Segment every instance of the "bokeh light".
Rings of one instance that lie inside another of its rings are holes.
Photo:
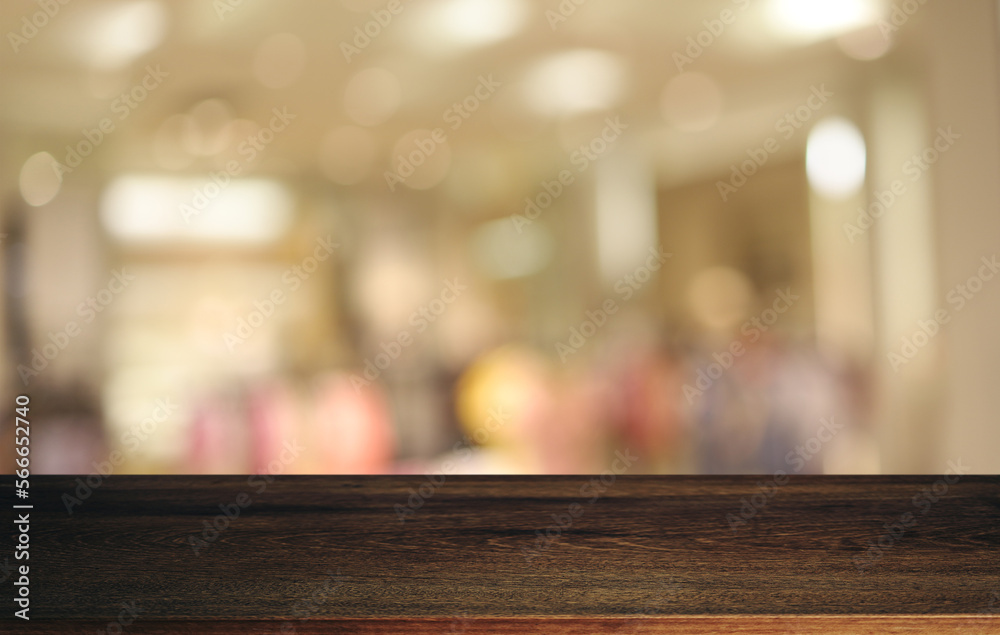
[[[21,169],[19,182],[21,195],[28,204],[34,206],[41,206],[52,200],[60,191],[62,184],[62,179],[57,168],[57,163],[53,156],[47,152],[39,152],[27,159]]]
[[[806,157],[806,168],[810,183],[814,189],[826,196],[837,199],[850,196],[862,186],[865,181],[867,152],[863,136],[854,124],[844,118],[829,118],[818,123],[809,133]]]

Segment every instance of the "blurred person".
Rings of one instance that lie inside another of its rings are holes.
[[[247,473],[251,460],[247,449],[246,418],[243,409],[243,397],[238,388],[232,386],[228,389],[211,392],[196,402],[190,426],[188,453],[186,458],[187,472],[195,474],[234,474]]]
[[[689,289],[689,302],[700,331],[684,391],[695,432],[702,473],[772,473],[779,470],[787,472],[822,473],[822,449],[817,433],[825,440],[838,430],[829,418],[836,415],[837,382],[818,356],[803,346],[791,346],[776,323],[791,307],[797,296],[779,290],[768,306],[756,294],[750,279],[741,271],[719,265],[702,271],[694,278]],[[751,306],[764,307],[758,316],[751,316]]]
[[[386,396],[378,382],[359,388],[352,383],[351,376],[345,372],[330,372],[316,378],[312,386],[311,401],[311,420],[314,431],[313,440],[318,444],[319,468],[325,474],[390,474],[396,446],[396,440]]]
[[[838,434],[843,422],[842,410],[836,405],[839,393],[836,379],[817,354],[808,347],[790,345],[780,334],[768,333],[754,341],[744,338],[737,339],[745,352],[732,360],[731,366],[709,382],[700,395],[691,392],[699,460],[702,473],[773,473],[780,470],[790,473],[823,473],[823,456],[828,442]],[[693,365],[687,386],[705,386],[705,377],[712,377],[711,370],[721,368],[716,356],[700,352],[693,357]]]
[[[764,387],[771,403],[773,425],[769,429],[762,450],[762,462],[767,464],[768,473],[782,468],[790,473],[824,474],[824,461],[832,443],[851,417],[847,409],[841,405],[842,393],[838,380],[830,367],[811,345],[779,340],[774,345],[774,367],[770,385]]]
[[[605,459],[611,444],[609,437],[609,415],[608,400],[610,388],[592,368],[583,364],[570,368],[559,376],[553,385],[554,395],[553,412],[551,418],[536,429],[535,441],[538,445],[543,474],[566,474],[599,473],[607,468]]]
[[[740,331],[740,325],[749,316],[754,299],[752,283],[742,271],[726,266],[714,266],[699,272],[692,280],[687,291],[689,309],[696,322],[687,362],[687,369],[683,391],[688,421],[692,428],[698,472],[711,474],[759,472],[764,470],[757,459],[767,423],[762,394],[750,389],[749,382],[763,381],[754,375],[767,372],[766,357],[759,358],[747,348],[758,341],[759,333],[752,341]],[[749,365],[755,372],[742,379],[734,368],[735,363],[752,359]]]
[[[696,396],[689,398],[690,414],[698,472],[705,474],[757,473],[766,471],[757,458],[766,432],[767,414],[760,394],[748,389],[748,385],[733,374],[723,373]],[[711,363],[711,357],[703,354],[697,354],[691,357],[687,385],[697,382],[698,371]]]
[[[258,382],[251,386],[248,397],[248,414],[251,439],[251,465],[253,473],[266,473],[276,462],[280,464],[288,458],[290,446],[296,459],[303,459],[297,453],[301,443],[305,443],[304,432],[300,427],[304,413],[296,385],[287,378],[275,377]],[[284,465],[284,472],[303,472],[301,464],[294,467]]]
[[[827,362],[837,380],[838,396],[837,401],[841,406],[839,415],[843,424],[836,436],[824,447],[823,462],[823,472],[829,474],[880,474],[882,470],[882,458],[877,435],[874,415],[875,407],[875,388],[871,370],[855,360],[844,358],[841,362],[833,361]]]
[[[669,351],[654,341],[646,345],[614,344],[607,364],[611,389],[607,397],[612,411],[612,426],[619,438],[617,442],[639,457],[635,471],[645,473],[673,472],[681,469],[684,430],[680,407],[682,376],[681,367]]]

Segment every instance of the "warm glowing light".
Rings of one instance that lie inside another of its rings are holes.
[[[433,273],[425,259],[405,245],[393,240],[384,239],[373,244],[360,258],[353,273],[350,291],[351,297],[367,327],[377,333],[394,334],[407,327],[407,321],[416,307],[421,306],[435,291],[435,281]]]
[[[856,60],[867,61],[877,59],[885,55],[891,48],[893,44],[892,33],[885,33],[878,25],[872,25],[842,35],[837,38],[836,43],[844,54]]]
[[[880,17],[877,3],[872,0],[771,0],[767,8],[771,24],[779,32],[785,35],[806,39],[817,38],[835,35],[873,23]]]
[[[80,19],[82,39],[79,43],[79,53],[91,67],[101,69],[114,69],[122,67],[159,45],[165,35],[167,24],[167,11],[161,3],[155,0],[135,0],[127,2],[120,2],[93,9],[93,13]]]
[[[854,124],[844,118],[831,118],[819,122],[810,132],[807,144],[806,165],[809,182],[814,189],[827,197],[836,199],[845,198],[855,193],[864,183],[866,171],[866,148],[863,136]]]
[[[625,76],[625,66],[618,57],[603,51],[588,49],[579,49],[556,54],[543,60],[530,71],[524,82],[525,98],[533,109],[543,114],[557,116],[610,108],[616,104],[624,92]]]
[[[456,387],[456,413],[469,438],[481,445],[507,447],[523,441],[524,435],[529,433],[530,418],[544,402],[552,371],[549,361],[532,349],[515,345],[508,345],[491,351],[479,357],[465,370]],[[509,422],[504,425],[485,430],[491,408],[498,408],[509,415]],[[490,434],[476,434],[481,429]]]
[[[293,210],[293,198],[287,188],[272,180],[222,178],[183,179],[170,177],[129,175],[115,179],[104,192],[101,202],[101,215],[104,226],[112,236],[124,242],[143,243],[166,243],[181,242],[263,244],[271,242],[282,236],[290,224]]]
[[[492,44],[508,38],[520,31],[529,15],[524,0],[442,0],[427,7],[418,23],[415,42],[428,52],[445,53],[459,52],[464,49]]]

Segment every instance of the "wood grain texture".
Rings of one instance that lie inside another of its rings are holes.
[[[202,623],[200,632],[277,632],[285,619],[299,632],[402,632],[485,632],[522,632],[520,619],[544,620],[546,632],[851,632],[1000,633],[1000,477],[964,476],[929,506],[919,497],[938,477],[793,477],[769,496],[745,525],[731,526],[726,515],[740,518],[741,502],[759,494],[768,477],[619,477],[604,488],[585,476],[539,477],[450,477],[433,489],[423,477],[276,477],[272,483],[240,477],[113,477],[108,478],[68,515],[62,497],[78,488],[74,477],[33,477],[31,495],[31,591],[33,632],[68,632],[84,623],[104,628],[130,605],[137,614],[125,632],[189,632],[180,620],[239,620]],[[227,505],[231,511],[242,493],[252,501],[211,540],[201,532]],[[887,533],[881,557],[862,570],[854,559]],[[915,522],[894,538],[888,529],[908,512]],[[407,507],[410,498],[424,503],[402,522],[394,506]],[[768,630],[738,630],[755,621],[773,624]],[[553,540],[539,550],[538,534],[548,531]],[[6,614],[0,630],[22,626]],[[43,619],[86,620],[45,625]],[[190,538],[206,540],[196,553]],[[412,496],[423,484],[427,498]],[[1,489],[12,498],[10,480]]]
[[[995,635],[1000,632],[1000,621],[982,616],[767,616],[749,615],[704,617],[681,616],[634,618],[471,618],[464,620],[421,618],[334,619],[297,621],[251,620],[221,621],[142,621],[122,631],[158,635],[348,635],[518,635],[541,633],[546,635],[717,635],[721,633],[736,635]],[[34,621],[31,625],[15,632],[36,635],[76,635],[118,632],[103,621]]]

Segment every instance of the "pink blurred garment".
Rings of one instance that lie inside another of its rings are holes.
[[[326,474],[383,474],[391,472],[396,443],[384,392],[377,384],[357,389],[353,386],[348,375],[336,373],[319,378],[315,384],[313,413],[321,469]]]

